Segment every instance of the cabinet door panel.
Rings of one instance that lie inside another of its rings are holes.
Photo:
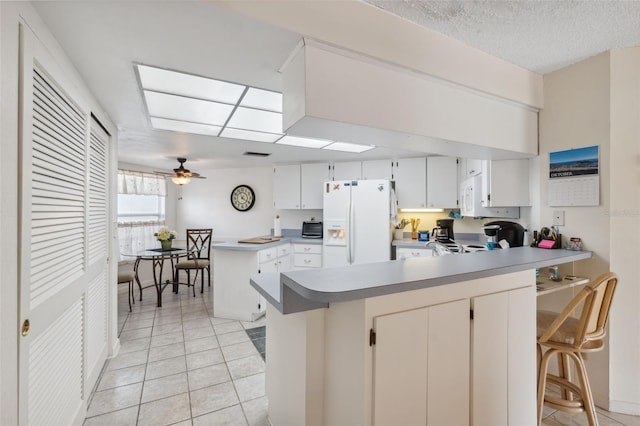
[[[276,166],[274,169],[273,188],[274,208],[279,209],[300,209],[300,192],[301,188],[300,183],[300,165],[285,165],[283,166]]]
[[[347,162],[335,163],[333,166],[333,181],[348,180],[360,180],[362,177],[362,165],[360,161],[356,162]]]
[[[490,165],[489,192],[490,196],[489,205],[492,207],[527,206],[531,205],[529,194],[529,160],[525,159],[519,159],[517,160],[507,160],[491,161]]]
[[[377,337],[377,341],[374,347],[374,408],[373,419],[375,425],[423,425],[427,423],[426,411],[427,391],[427,372],[428,342],[427,338],[428,326],[428,308],[423,308],[389,315],[381,316],[374,319],[374,327]]]
[[[510,360],[508,364],[508,386],[510,390],[509,395],[509,420],[508,424],[513,425],[525,424],[536,418],[536,391],[537,385],[536,366],[536,298],[534,286],[530,286],[509,292],[508,325],[508,353]],[[512,389],[518,389],[519,394],[515,394]]]
[[[469,311],[469,299],[429,307],[428,315],[428,362],[427,366],[428,376],[427,399],[427,425],[463,425],[469,423],[469,361],[470,347],[469,334],[470,330]]]
[[[328,163],[315,163],[313,164],[302,164],[300,172],[301,188],[301,209],[323,209],[323,183],[329,180],[329,167]]]
[[[473,305],[474,316],[473,325],[473,373],[472,383],[473,417],[472,425],[508,425],[507,411],[508,401],[507,367],[508,363],[507,331],[508,327],[508,293],[504,292],[473,298]]]
[[[362,178],[366,180],[369,179],[392,179],[392,164],[391,160],[371,160],[367,161],[362,161]]]
[[[417,158],[399,159],[396,163],[394,170],[394,178],[396,182],[396,194],[399,208],[426,208],[426,157]]]
[[[454,157],[427,157],[427,208],[458,208],[458,201],[457,159]]]

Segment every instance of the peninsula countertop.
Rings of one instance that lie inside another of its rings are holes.
[[[322,239],[317,239],[297,237],[282,237],[280,239],[264,243],[240,243],[238,239],[231,239],[223,241],[217,241],[213,242],[211,248],[217,250],[253,251],[256,251],[278,246],[279,245],[292,243],[297,244],[316,244],[321,245],[323,241]],[[269,236],[265,236],[265,238],[270,238]]]
[[[549,266],[591,258],[592,253],[588,251],[550,250],[528,247],[514,248],[480,252],[382,262],[336,268],[326,268],[255,275],[251,277],[251,285],[281,312],[285,314],[326,307],[331,303],[361,299],[482,278]]]

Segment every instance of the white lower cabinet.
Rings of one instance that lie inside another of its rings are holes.
[[[474,317],[473,324],[472,343],[474,350],[472,365],[473,425],[515,425],[534,424],[536,417],[535,403],[536,397],[535,387],[536,379],[536,369],[522,367],[535,365],[536,353],[535,339],[522,338],[536,332],[535,304],[530,301],[535,297],[531,288],[524,288],[472,298]],[[513,389],[518,389],[517,397]]]
[[[293,270],[299,270],[313,268],[322,268],[322,245],[318,244],[299,244],[293,243]]]
[[[253,321],[264,314],[266,307],[266,301],[249,283],[251,276],[263,272],[282,272],[290,270],[291,243],[283,243],[276,246],[258,250],[230,250],[213,248],[213,299],[214,315],[221,318],[226,318],[244,321]]]
[[[400,248],[396,248],[396,260],[399,260],[416,257],[433,257],[433,250],[429,248],[408,248],[402,247]]]
[[[263,250],[258,251],[258,273],[277,272],[285,272],[291,270],[291,244],[283,244],[278,246]],[[266,301],[263,296],[257,293],[258,307],[260,314],[266,311]]]
[[[469,424],[469,299],[429,307],[381,316],[374,318],[374,328],[376,335],[373,359],[373,384],[374,406],[373,421],[376,425],[406,424],[411,425]]]
[[[454,425],[470,424],[479,425],[522,425],[535,423],[535,369],[521,367],[535,365],[535,339],[522,339],[535,333],[535,296],[530,288],[523,288],[374,317],[375,343],[373,347],[373,423],[377,425],[401,424]]]

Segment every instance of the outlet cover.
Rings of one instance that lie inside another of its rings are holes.
[[[565,224],[565,211],[561,210],[557,210],[553,211],[553,225],[556,226],[564,226]]]

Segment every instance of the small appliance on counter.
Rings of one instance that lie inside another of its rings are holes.
[[[454,219],[438,219],[436,222],[436,228],[433,228],[432,233],[435,240],[439,242],[450,242],[455,239],[453,229]]]
[[[484,225],[484,230],[485,234],[488,238],[488,246],[494,243],[499,246],[500,241],[505,240],[509,245],[509,247],[522,247],[524,238],[524,228],[518,223],[507,221],[496,221],[492,222],[489,222]],[[492,248],[496,248],[495,244]]]
[[[323,238],[323,221],[304,221],[302,225],[302,232],[301,234],[302,238],[310,238],[319,239]]]

